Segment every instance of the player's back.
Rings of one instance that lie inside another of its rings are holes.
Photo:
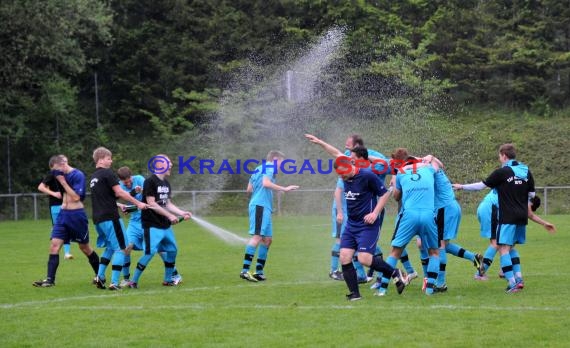
[[[263,187],[263,181],[264,177],[268,178],[273,184],[275,181],[274,171],[273,168],[260,165],[256,168],[256,172],[251,176],[249,181],[252,186],[253,190],[249,205],[255,205],[262,206],[271,210],[272,209],[273,193],[272,189]]]
[[[434,179],[435,185],[434,189],[435,199],[435,208],[438,209],[446,206],[452,203],[456,200],[452,185],[448,177],[441,167],[435,174]]]
[[[407,169],[402,173],[398,173],[396,179],[396,188],[402,192],[402,210],[429,210],[433,211],[435,206],[434,204],[435,194],[434,185],[435,181],[434,177],[435,171],[433,167],[429,166]]]

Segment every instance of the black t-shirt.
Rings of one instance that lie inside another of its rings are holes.
[[[55,192],[59,192],[62,194],[62,198],[64,192],[61,186],[51,171],[43,178],[42,183],[45,185],[51,190]],[[49,196],[49,206],[55,206],[62,205],[63,201],[62,199],[59,199],[50,195]]]
[[[499,204],[499,223],[506,224],[527,225],[528,221],[528,192],[534,192],[535,189],[533,177],[529,169],[527,179],[521,179],[515,176],[513,169],[509,165],[495,170],[490,174],[488,178],[483,181],[486,186],[497,189]],[[513,165],[518,165],[518,162],[513,162]]]
[[[117,198],[113,189],[113,186],[119,185],[119,179],[111,169],[107,168],[97,168],[91,177],[90,185],[92,204],[92,217],[95,224],[109,220],[119,219],[119,215],[116,203]]]
[[[147,197],[154,197],[157,204],[164,208],[165,208],[167,203],[171,196],[171,188],[169,182],[165,180],[161,180],[155,174],[144,180],[143,191],[143,197],[142,202],[148,204]],[[151,209],[142,210],[141,217],[143,228],[148,228],[153,227],[163,229],[170,227],[172,223],[167,218]]]

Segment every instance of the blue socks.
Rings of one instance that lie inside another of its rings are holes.
[[[490,267],[497,252],[497,249],[491,245],[489,245],[486,250],[484,254],[484,258],[483,260],[485,271],[487,271]]]
[[[264,272],[264,267],[267,259],[268,251],[269,248],[265,245],[263,244],[259,244],[259,250],[256,263],[256,273],[259,274],[263,274]]]
[[[445,250],[446,252],[458,257],[467,259],[473,262],[475,258],[475,254],[472,252],[462,248],[462,247],[456,244],[451,243],[447,243]],[[440,255],[441,257],[441,252]]]
[[[248,272],[249,270],[255,254],[257,248],[258,247],[247,244],[245,250],[244,262],[243,264],[242,273]]]
[[[509,286],[514,286],[516,282],[514,277],[513,268],[513,267],[510,254],[504,254],[506,255],[501,255],[500,260],[501,267],[505,277],[509,284]]]
[[[439,270],[437,278],[435,282],[436,286],[440,287],[444,285],[446,282],[446,272],[447,256],[446,249],[444,248],[440,248],[439,251]]]
[[[339,260],[340,244],[338,243],[334,243],[331,249],[331,272],[334,272],[338,270],[339,264]]]

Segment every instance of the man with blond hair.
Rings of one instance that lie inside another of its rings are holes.
[[[106,248],[101,258],[97,276],[95,281],[98,288],[105,289],[106,276],[105,275],[106,269],[112,261],[111,283],[108,290],[121,290],[119,282],[123,265],[124,265],[128,242],[123,221],[118,212],[117,203],[117,197],[135,205],[140,209],[145,209],[146,205],[135,198],[128,193],[121,189],[118,179],[114,172],[110,169],[112,164],[112,155],[111,151],[103,147],[99,147],[93,151],[93,159],[96,166],[96,170],[93,174],[90,181],[90,186],[93,212],[92,216],[98,235],[97,246]]]
[[[247,192],[252,194],[249,204],[249,233],[251,237],[246,246],[242,270],[239,277],[250,282],[265,281],[264,267],[266,263],[268,251],[272,241],[272,221],[271,216],[273,209],[273,191],[279,191],[286,192],[298,189],[297,185],[281,186],[276,184],[275,179],[278,169],[285,158],[285,155],[281,151],[271,150],[266,157],[266,162],[256,168],[248,183]],[[256,272],[252,275],[249,270],[258,247],[259,246],[258,256],[257,254]]]

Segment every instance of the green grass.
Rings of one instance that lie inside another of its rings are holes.
[[[360,288],[365,298],[357,302],[348,302],[343,298],[347,291],[344,283],[328,279],[331,240],[327,217],[274,217],[275,238],[269,256],[266,271],[269,280],[264,283],[248,283],[238,278],[242,263],[243,247],[225,244],[190,221],[175,227],[180,250],[177,265],[184,277],[184,284],[175,288],[161,287],[163,268],[159,257],[154,258],[141,279],[140,288],[113,292],[96,289],[90,282],[93,276],[89,265],[76,246],[72,245],[76,260],[61,261],[55,288],[37,289],[30,283],[45,276],[50,225],[49,221],[0,222],[2,266],[0,270],[0,333],[3,347],[51,346],[70,347],[128,346],[257,347],[316,347],[396,346],[415,347],[548,346],[554,347],[567,346],[570,341],[570,308],[568,304],[570,277],[567,268],[567,252],[570,241],[568,216],[554,215],[546,217],[558,226],[558,234],[551,236],[536,224],[529,225],[527,243],[520,248],[526,287],[521,293],[508,295],[503,292],[505,281],[497,279],[498,257],[492,267],[489,282],[475,282],[472,278],[474,269],[469,262],[449,256],[448,271],[449,292],[429,297],[420,292],[421,281],[416,279],[400,297],[390,285],[388,297],[374,297],[366,285]],[[483,251],[487,242],[479,237],[478,226],[473,216],[464,216],[458,243],[469,249]],[[244,236],[247,222],[245,217],[211,217],[210,221]],[[393,219],[386,219],[380,243],[387,252],[393,224]],[[421,268],[415,248],[410,248],[410,258],[419,272]]]

